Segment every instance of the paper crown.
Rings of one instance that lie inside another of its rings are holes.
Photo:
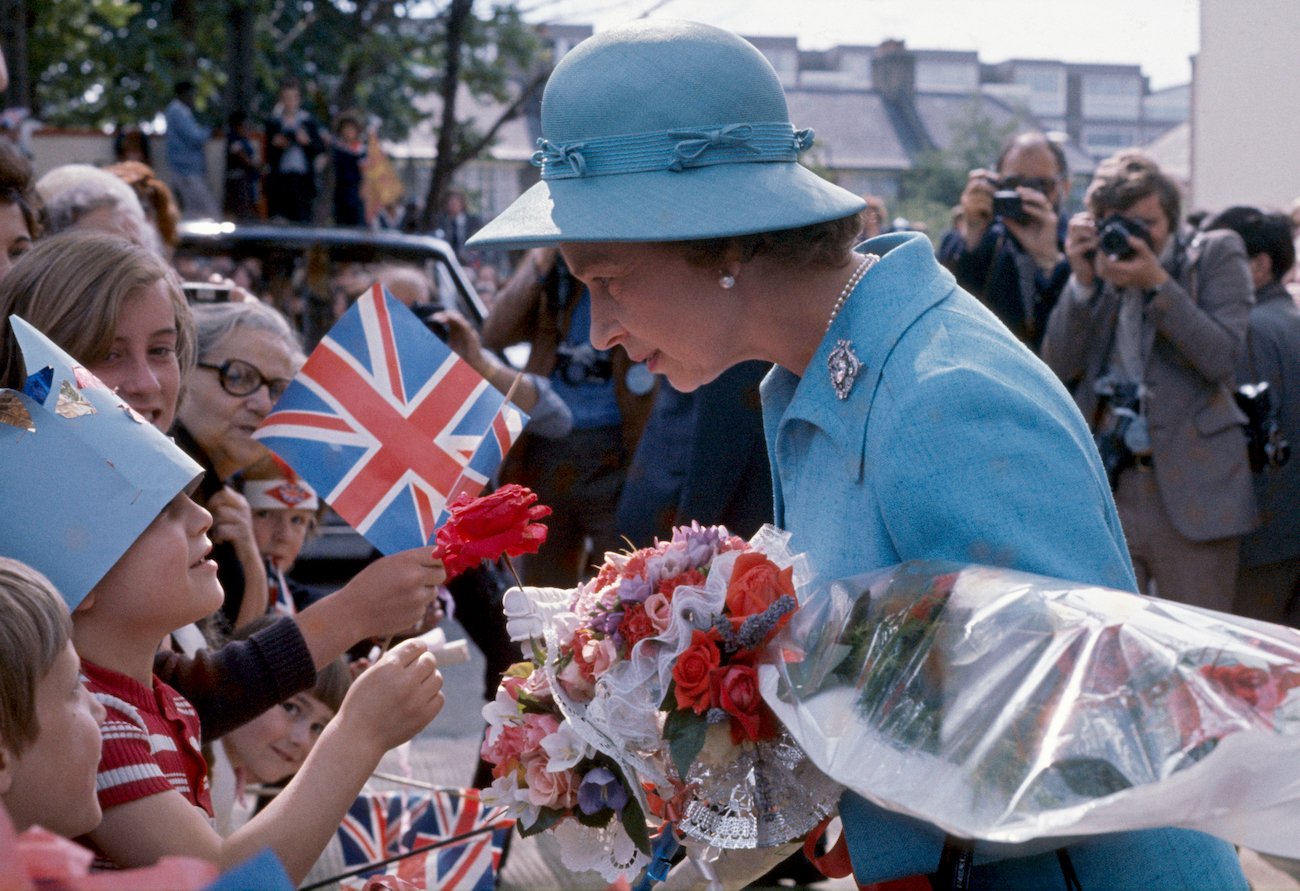
[[[195,462],[98,379],[23,319],[10,315],[9,322],[22,351],[28,376],[21,391],[0,388],[0,552],[33,566],[53,582],[72,611],[170,501],[203,472]]]

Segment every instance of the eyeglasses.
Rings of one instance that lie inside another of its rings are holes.
[[[270,397],[273,402],[278,400],[289,387],[291,380],[285,379],[271,379],[262,374],[256,367],[249,363],[238,359],[228,359],[220,365],[197,363],[197,367],[218,372],[220,383],[224,391],[232,396],[243,397],[253,394],[262,386],[266,386]]]
[[[1055,188],[1060,180],[1056,178],[1044,177],[1025,177],[1012,175],[999,179],[998,188],[1006,190],[1011,190],[1024,186],[1035,190],[1045,195]]]

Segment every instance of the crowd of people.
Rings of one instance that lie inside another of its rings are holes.
[[[823,184],[722,182],[727,163],[672,174],[700,191],[676,198],[698,218],[582,202],[557,173],[552,198],[575,209],[576,228],[534,233],[526,211],[488,223],[477,242],[491,249],[524,248],[505,282],[484,274],[479,292],[490,311],[480,329],[438,301],[438,284],[413,265],[355,266],[337,275],[338,311],[378,280],[532,417],[499,477],[530,486],[552,510],[549,544],[521,567],[528,584],[572,587],[611,551],[697,519],[749,536],[764,522],[786,523],[830,577],[922,555],[994,563],[1074,577],[1274,622],[1300,625],[1300,461],[1286,461],[1287,442],[1300,444],[1300,309],[1289,287],[1296,259],[1291,218],[1265,208],[1229,207],[1188,225],[1177,183],[1141,152],[1123,151],[1098,166],[1079,213],[1066,214],[1070,177],[1058,143],[1033,131],[1013,137],[989,167],[971,171],[954,225],[936,250],[922,234],[889,232],[884,205]],[[261,136],[243,116],[228,121],[224,201],[212,196],[192,85],[180,83],[166,113],[170,189],[139,156],[105,168],[66,164],[35,180],[29,161],[0,141],[0,386],[20,392],[32,385],[13,318],[42,333],[132,409],[96,418],[117,439],[144,442],[176,467],[168,495],[84,584],[65,581],[76,554],[16,550],[13,540],[68,538],[69,508],[93,518],[107,507],[81,499],[74,469],[48,474],[49,499],[8,515],[0,551],[0,801],[19,830],[37,824],[88,844],[106,866],[133,867],[173,853],[230,865],[269,845],[296,883],[305,876],[382,754],[426,727],[444,703],[436,661],[414,639],[369,662],[374,645],[427,631],[450,603],[487,660],[487,698],[515,656],[498,604],[506,582],[491,565],[447,581],[427,548],[376,559],[329,594],[297,582],[292,569],[326,507],[310,486],[251,437],[306,358],[292,308],[262,292],[255,266],[228,269],[230,299],[192,304],[182,286],[187,259],[173,257],[179,213],[312,219],[319,157],[331,158],[335,224],[364,224],[359,188],[367,146],[363,121],[343,114],[329,133],[302,107],[299,84],[287,79]],[[930,837],[849,795],[840,805],[857,863],[906,862],[930,872]],[[748,54],[710,29],[636,47],[649,71],[680,54],[722,52],[711,64],[737,68],[723,90],[781,91],[754,73]],[[482,223],[456,192],[437,225],[457,251],[472,250]],[[1163,829],[1167,852],[1195,854],[1231,885],[1235,867],[1197,840]],[[260,814],[249,810],[235,790],[245,781],[289,784]],[[1112,856],[1108,840],[1070,849],[1084,871]],[[771,230],[755,235],[743,216],[766,195]],[[601,86],[639,96],[644,84],[625,71]],[[829,366],[831,388],[804,386],[803,369]],[[1024,518],[1052,515],[1062,500],[1073,504],[1052,530]],[[520,374],[502,359],[518,343],[530,351]],[[618,112],[636,125],[644,103],[629,99]],[[997,453],[1002,470],[990,476],[981,456]],[[857,412],[847,424],[831,421],[846,404]],[[871,835],[897,840],[886,854]]]

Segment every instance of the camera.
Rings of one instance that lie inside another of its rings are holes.
[[[1015,189],[998,189],[993,196],[993,212],[995,217],[1011,220],[1018,223],[1025,223],[1029,221],[1029,216],[1024,209],[1022,197]]]
[[[433,303],[416,303],[409,308],[425,326],[429,330],[446,344],[449,334],[449,330],[446,324],[432,317],[444,309],[441,305]]]
[[[232,292],[234,285],[230,282],[196,282],[188,281],[182,283],[182,291],[188,303],[209,303],[230,302]]]
[[[1128,218],[1118,214],[1114,214],[1103,219],[1098,227],[1100,250],[1113,260],[1126,260],[1136,255],[1136,251],[1129,243],[1129,236],[1140,238],[1154,251],[1153,238],[1147,226],[1139,220]]]
[[[578,345],[561,344],[557,347],[555,370],[565,382],[574,385],[590,382],[602,382],[610,380],[612,376],[612,362],[607,351],[597,351],[589,342]]]
[[[1120,473],[1135,463],[1135,457],[1127,442],[1129,429],[1138,416],[1140,401],[1138,384],[1129,382],[1118,382],[1100,391],[1105,401],[1103,406],[1110,421],[1094,434],[1094,439],[1112,490],[1117,488]]]
[[[1268,381],[1261,381],[1256,383],[1240,385],[1234,394],[1237,405],[1247,417],[1247,423],[1242,426],[1246,435],[1250,465],[1253,472],[1260,473],[1266,468],[1284,466],[1290,459],[1290,444],[1283,436],[1273,414]]]

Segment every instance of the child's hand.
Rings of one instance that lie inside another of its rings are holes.
[[[246,499],[239,493],[226,485],[208,499],[206,507],[213,517],[212,527],[209,535],[214,543],[230,542],[242,556],[250,546],[256,554],[256,541],[253,529],[251,509]]]
[[[333,596],[347,598],[349,616],[357,623],[354,640],[388,637],[408,632],[424,619],[428,606],[435,601],[439,587],[446,579],[441,561],[433,559],[431,547],[413,549],[379,559],[358,574]]]
[[[355,735],[355,739],[376,743],[378,755],[405,742],[425,728],[444,706],[443,679],[437,668],[437,660],[421,642],[412,640],[398,645],[358,677],[347,694],[337,718],[341,730]]]

